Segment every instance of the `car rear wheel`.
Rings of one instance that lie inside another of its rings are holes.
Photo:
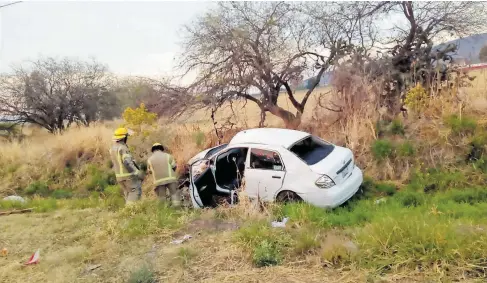
[[[294,192],[290,191],[282,191],[277,195],[276,200],[279,203],[287,203],[300,202],[302,201],[301,197]]]

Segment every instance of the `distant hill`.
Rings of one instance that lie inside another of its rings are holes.
[[[454,58],[464,58],[467,64],[475,64],[480,63],[478,56],[480,51],[483,46],[487,45],[487,33],[482,34],[478,34],[463,38],[456,39],[439,45],[434,48],[436,48],[452,43],[458,46],[458,49]]]

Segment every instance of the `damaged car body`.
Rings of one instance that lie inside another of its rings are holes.
[[[229,203],[234,203],[238,201],[236,192],[242,185],[245,179],[244,189],[250,199],[258,199],[266,202],[281,201],[304,201],[316,206],[327,208],[333,208],[342,204],[352,197],[359,189],[363,180],[363,173],[355,164],[353,154],[350,149],[334,145],[308,133],[285,129],[258,128],[241,131],[234,136],[230,143],[218,146],[205,151],[192,158],[190,167],[189,190],[192,203],[195,208],[216,207],[222,199]]]

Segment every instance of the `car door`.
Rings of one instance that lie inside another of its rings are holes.
[[[214,195],[217,194],[216,185],[212,170],[208,166],[211,161],[204,159],[203,160],[199,160],[191,164],[189,172],[190,180],[189,190],[192,203],[194,208],[215,207],[216,205],[213,198]]]
[[[248,166],[245,170],[246,191],[250,198],[258,198],[265,201],[271,201],[277,191],[281,189],[286,174],[284,165],[280,155],[276,150],[253,147],[250,150],[250,154]]]

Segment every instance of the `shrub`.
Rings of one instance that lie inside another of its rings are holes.
[[[156,283],[157,281],[154,272],[146,265],[145,265],[133,272],[132,273],[129,278],[127,282],[130,283]]]
[[[49,196],[50,192],[48,185],[45,182],[41,181],[36,181],[32,183],[25,189],[25,193],[28,195],[35,195],[43,197],[45,197]]]
[[[445,118],[445,123],[451,130],[454,135],[465,134],[465,135],[474,133],[476,128],[477,128],[477,122],[473,119],[466,117],[459,117],[456,115],[450,115]]]
[[[390,196],[395,194],[397,190],[396,186],[394,185],[395,184],[383,182],[385,183],[380,183],[376,184],[376,191],[381,195],[385,195]]]
[[[267,239],[263,240],[254,248],[252,258],[253,264],[257,267],[262,267],[276,265],[280,263],[282,259],[277,243],[274,242]]]
[[[404,125],[402,123],[399,119],[394,119],[391,123],[390,127],[390,131],[392,134],[399,135],[404,135],[405,133]]]
[[[395,199],[397,199],[401,205],[405,207],[409,207],[413,206],[414,207],[422,205],[425,201],[425,197],[423,193],[417,192],[406,190],[407,191],[402,191],[398,193],[395,195]]]
[[[403,157],[410,157],[414,156],[415,152],[415,149],[413,145],[408,141],[406,141],[402,143],[397,147],[397,152],[398,156]]]
[[[100,169],[94,165],[90,165],[88,168],[88,176],[87,181],[85,187],[88,191],[95,191],[100,192],[104,191],[104,189],[110,185],[112,185],[116,184],[116,181],[114,173],[110,171],[108,172]]]
[[[413,111],[418,113],[423,111],[427,107],[428,101],[428,94],[426,90],[418,83],[415,87],[411,88],[406,94],[405,99],[405,105]]]
[[[442,191],[453,188],[459,188],[471,186],[471,185],[464,173],[460,171],[445,170],[440,168],[428,168],[425,172],[417,171],[412,174],[410,183],[408,187],[414,190],[427,192]]]
[[[372,153],[375,159],[378,160],[383,160],[392,156],[393,151],[393,147],[392,143],[388,140],[382,139],[380,139],[373,142],[372,147]]]
[[[445,200],[452,200],[457,203],[464,203],[473,204],[487,201],[487,190],[483,189],[464,189],[462,190],[453,190],[446,192],[446,194],[442,196],[444,201]]]

